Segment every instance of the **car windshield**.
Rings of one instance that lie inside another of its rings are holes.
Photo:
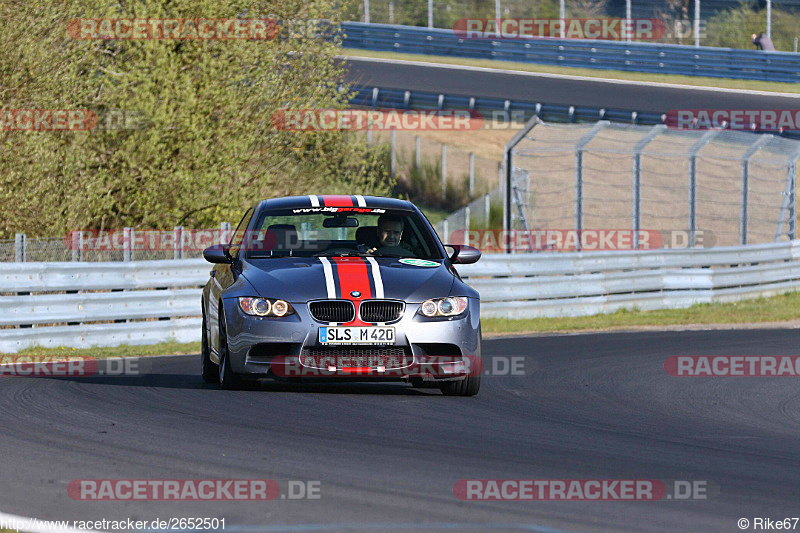
[[[435,260],[442,258],[434,236],[418,213],[413,211],[369,208],[325,208],[323,212],[310,208],[297,208],[293,209],[271,210],[262,211],[243,241],[247,259],[260,259],[291,256],[366,256],[415,258]]]

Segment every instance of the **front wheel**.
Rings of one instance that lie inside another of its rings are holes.
[[[481,379],[480,375],[476,375],[472,376],[469,376],[460,381],[454,381],[443,383],[439,386],[444,396],[474,396],[479,392]]]
[[[205,314],[203,310],[201,344],[201,375],[205,383],[212,384],[219,383],[219,367],[210,360],[210,349],[208,341],[207,326]]]
[[[223,389],[230,390],[235,390],[241,388],[243,383],[241,377],[233,372],[230,363],[229,350],[227,340],[226,324],[224,314],[220,305],[220,311],[219,318],[220,323],[219,346],[219,356],[220,360],[218,378]]]

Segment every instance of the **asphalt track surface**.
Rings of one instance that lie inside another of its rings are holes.
[[[0,377],[0,413],[3,431],[0,441],[0,512],[43,519],[76,520],[165,519],[175,517],[225,517],[227,531],[429,531],[452,530],[564,532],[569,531],[738,531],[738,518],[800,516],[800,454],[800,384],[797,378],[692,378],[667,376],[662,364],[669,355],[798,355],[800,331],[776,330],[614,333],[493,339],[484,342],[484,355],[489,372],[508,357],[524,357],[524,376],[485,376],[480,394],[472,398],[454,398],[400,384],[261,385],[254,390],[226,391],[200,382],[197,356],[161,357],[143,363],[143,375],[122,377],[56,378]],[[289,480],[321,481],[319,500],[253,502],[96,502],[71,500],[66,485],[76,479],[208,479],[275,479],[285,494]],[[687,501],[459,501],[452,492],[459,479],[621,479],[704,480],[712,489],[707,499]]]
[[[800,109],[800,96],[762,94],[743,91],[725,91],[659,84],[624,83],[600,79],[582,79],[522,72],[500,71],[398,61],[386,61],[352,57],[347,59],[348,71],[346,81],[366,86],[421,91],[475,97],[499,98],[512,100],[658,113],[679,109]]]

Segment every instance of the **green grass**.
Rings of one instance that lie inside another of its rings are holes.
[[[163,343],[148,345],[123,345],[115,347],[71,348],[72,347],[44,348],[38,347],[26,349],[15,354],[7,354],[12,356],[17,355],[54,356],[86,356],[96,358],[107,358],[118,357],[191,354],[200,354],[200,342],[188,343],[180,343],[172,341]]]
[[[341,55],[345,56],[394,59],[423,62],[450,64],[499,69],[506,69],[530,72],[568,75],[598,78],[667,83],[687,85],[776,92],[800,93],[800,84],[731,79],[659,74],[556,66],[493,60],[486,60],[415,54],[409,54],[351,49],[342,49]]]
[[[484,333],[539,332],[556,332],[590,330],[622,329],[639,326],[659,326],[721,324],[745,324],[775,322],[782,322],[800,319],[800,291],[767,298],[762,298],[722,304],[700,304],[684,309],[647,311],[631,310],[622,310],[612,314],[604,314],[581,317],[522,319],[517,320],[494,318],[481,319]]]

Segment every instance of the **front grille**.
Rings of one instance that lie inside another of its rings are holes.
[[[326,322],[343,323],[352,321],[355,316],[355,310],[352,302],[344,300],[325,300],[323,301],[317,301],[309,303],[309,309],[313,317],[320,322]]]
[[[315,368],[322,368],[327,369],[330,365],[338,368],[351,367],[371,367],[384,366],[388,368],[400,368],[408,366],[413,363],[413,356],[409,348],[395,346],[393,347],[348,347],[344,348],[336,347],[322,347],[304,348],[300,359],[302,365]]]
[[[360,312],[361,320],[365,322],[376,323],[382,323],[394,321],[401,317],[403,309],[403,303],[401,302],[386,300],[370,300],[361,302]]]

